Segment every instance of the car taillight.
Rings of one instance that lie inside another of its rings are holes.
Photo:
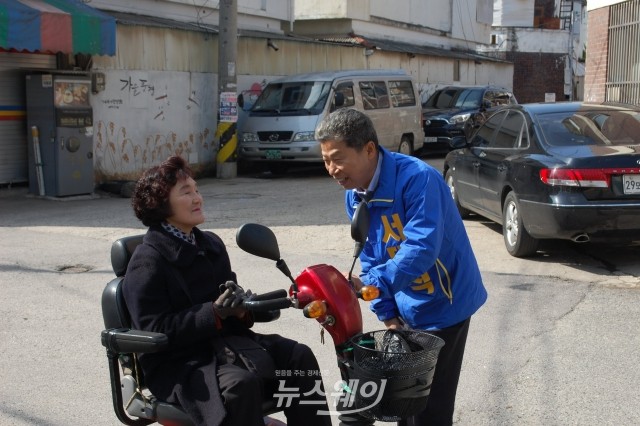
[[[608,168],[604,169],[540,169],[540,178],[544,184],[555,186],[590,187],[600,188],[609,188],[612,175],[633,174],[640,174],[640,168],[619,169],[617,168]]]

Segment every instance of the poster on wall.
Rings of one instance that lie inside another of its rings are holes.
[[[55,95],[54,100],[55,107],[61,108],[70,107],[78,107],[89,108],[90,106],[89,98],[90,82],[86,81],[55,79],[54,90]]]
[[[220,106],[219,113],[221,122],[237,122],[238,118],[237,103],[237,94],[234,92],[222,92],[220,95]]]

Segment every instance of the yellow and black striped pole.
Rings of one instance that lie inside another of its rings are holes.
[[[237,175],[237,123],[235,122],[219,121],[216,132],[216,138],[219,142],[219,148],[216,156],[217,178],[225,178],[236,177],[230,175]],[[233,170],[235,164],[235,173]]]

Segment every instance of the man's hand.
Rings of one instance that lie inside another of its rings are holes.
[[[385,320],[384,323],[387,328],[388,329],[401,330],[405,328],[406,328],[406,326],[403,320],[398,317],[387,320]]]
[[[353,276],[351,278],[351,282],[352,282],[356,291],[360,291],[360,290],[363,286],[362,282],[359,277]],[[349,273],[344,273],[345,278],[349,279],[348,274]]]

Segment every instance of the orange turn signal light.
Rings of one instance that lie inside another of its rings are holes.
[[[364,286],[360,289],[359,294],[362,299],[366,301],[370,301],[375,299],[378,298],[380,293],[378,288],[375,286]]]
[[[327,312],[327,307],[325,302],[321,300],[315,300],[307,304],[303,309],[303,314],[308,318],[319,318],[325,316]]]

